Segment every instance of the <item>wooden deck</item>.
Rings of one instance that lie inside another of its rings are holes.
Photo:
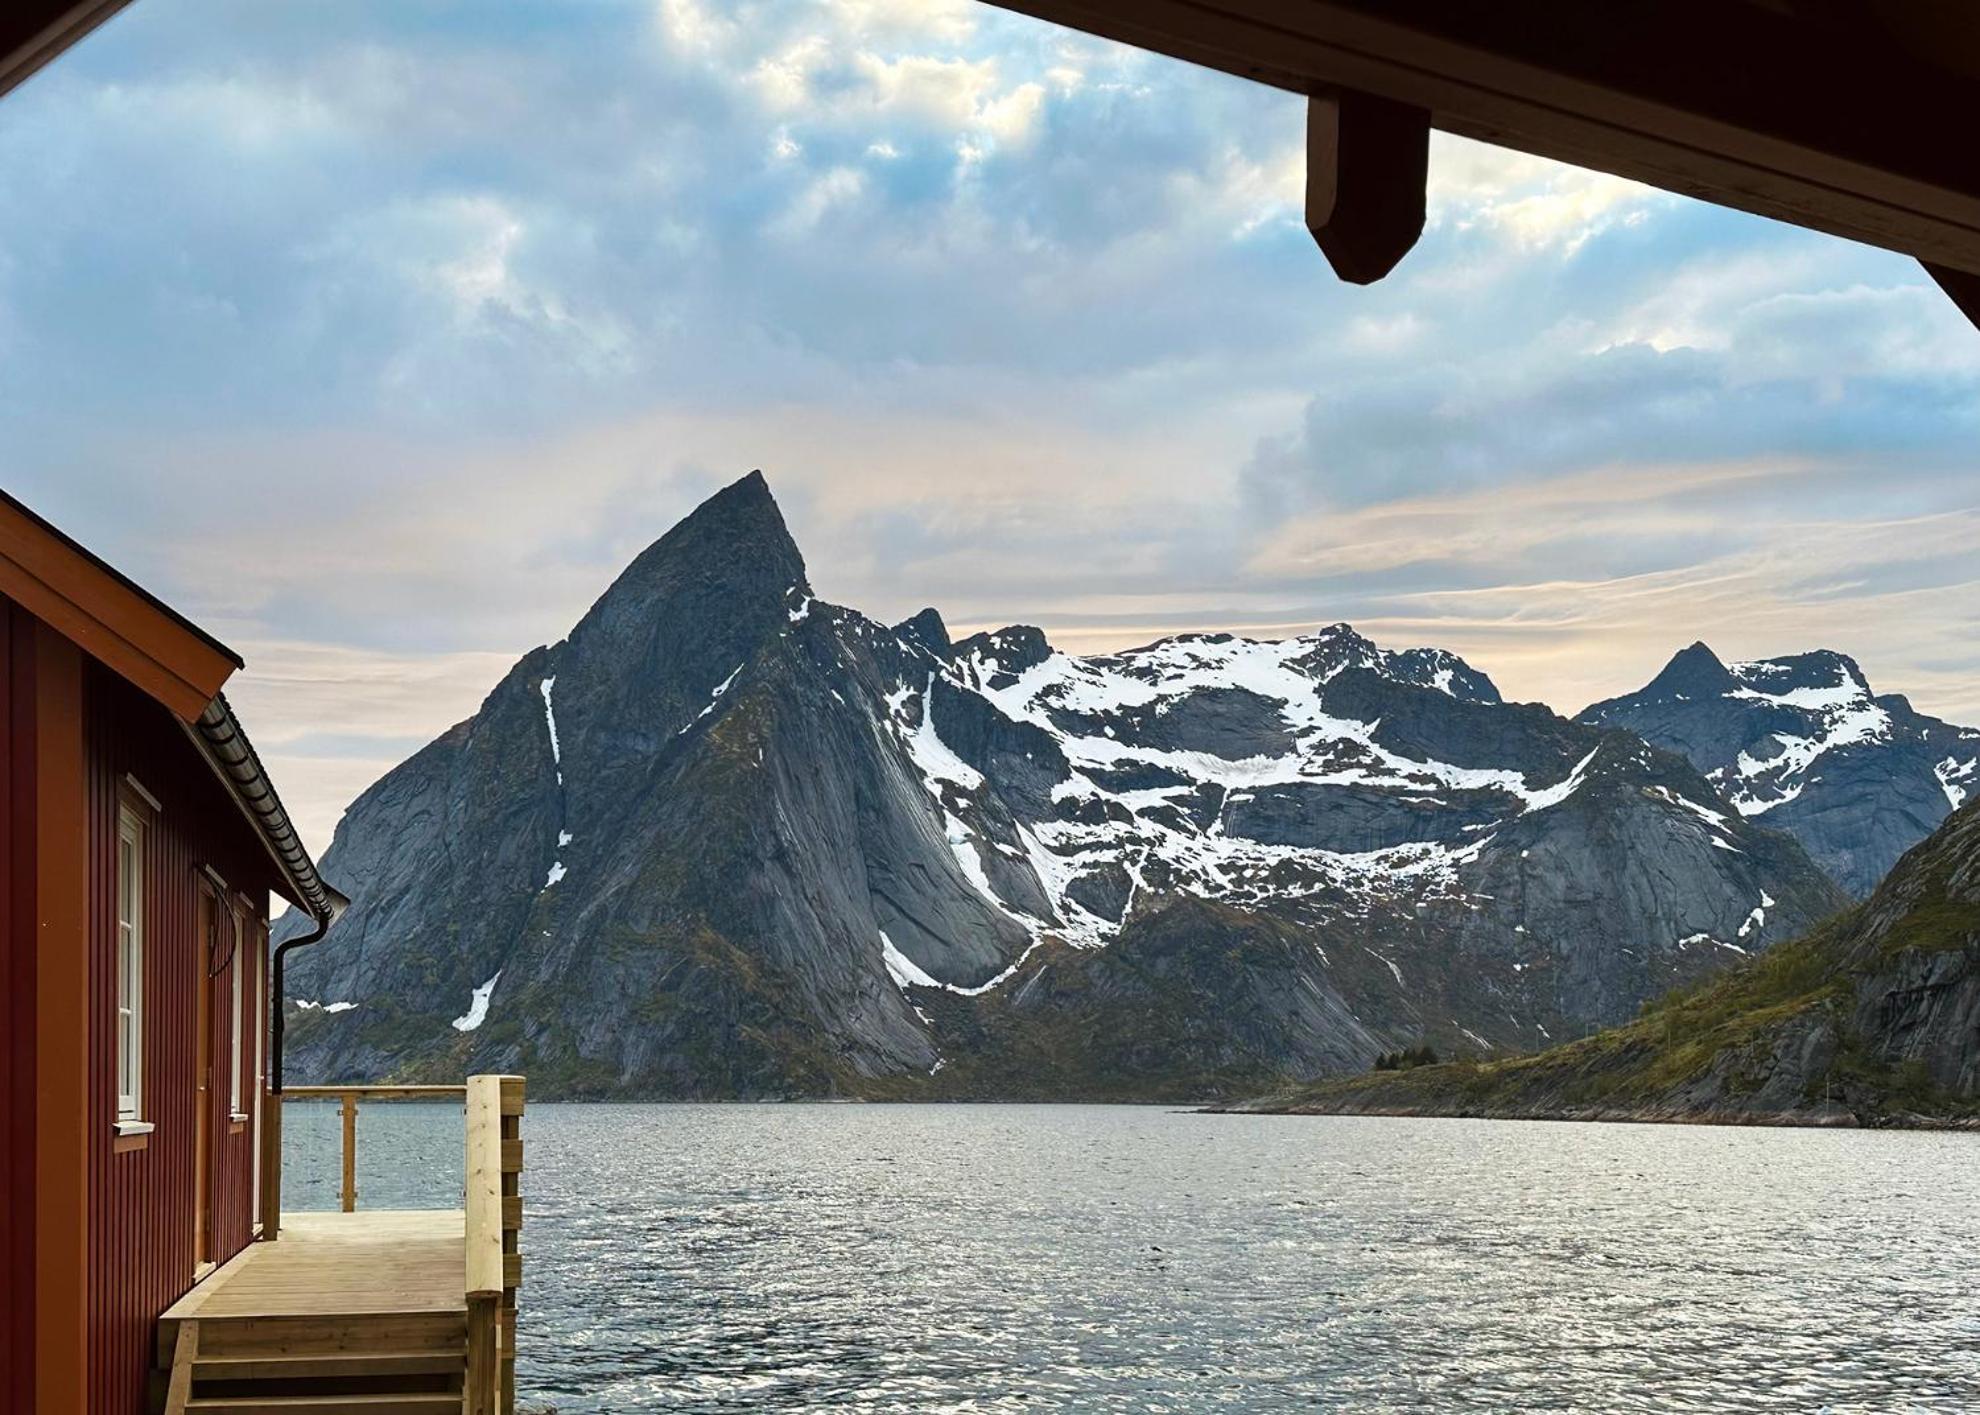
[[[163,1315],[168,1323],[190,1319],[466,1311],[464,1264],[465,1214],[459,1210],[287,1213],[278,1242],[253,1244],[213,1273]]]
[[[345,1092],[344,1212],[284,1212],[271,1204],[272,1227],[163,1313],[158,1324],[154,1405],[164,1415],[228,1412],[244,1415],[329,1415],[352,1411],[406,1415],[509,1415],[514,1402],[516,1292],[521,1282],[523,1080],[484,1074],[446,1092],[465,1101],[465,1209],[355,1211],[352,1150],[356,1100],[425,1100],[434,1087],[359,1087]]]

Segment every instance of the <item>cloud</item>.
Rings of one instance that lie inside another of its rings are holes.
[[[1429,229],[1393,277],[1365,290],[1335,283],[1301,223],[1303,108],[1298,98],[1077,35],[969,0],[671,0],[607,5],[409,7],[380,0],[284,9],[277,24],[255,0],[145,0],[6,100],[0,143],[0,406],[11,489],[249,651],[238,694],[295,807],[320,831],[365,778],[468,710],[513,655],[560,636],[628,559],[711,489],[756,465],[767,468],[824,594],[891,619],[933,602],[962,628],[1030,619],[1072,646],[1105,649],[1186,627],[1288,632],[1350,617],[1393,639],[1463,647],[1517,691],[1565,705],[1632,687],[1673,647],[1710,630],[1729,652],[1775,652],[1835,641],[1926,705],[1980,719],[1974,599],[1955,540],[1971,529],[1980,340],[1909,262],[1606,177],[1440,135],[1433,141]]]
[[[511,664],[508,654],[471,652],[390,654],[314,642],[243,640],[234,645],[253,666],[228,686],[229,698],[265,760],[306,843],[316,853],[326,848],[345,804],[391,767],[471,712]]]
[[[1427,195],[1428,221],[1464,232],[1486,231],[1526,254],[1555,250],[1571,255],[1613,225],[1639,226],[1659,207],[1675,204],[1675,197],[1633,181],[1434,133]]]
[[[1436,344],[1366,338],[1382,317],[1363,316],[1360,359],[1311,399],[1296,431],[1262,438],[1246,474],[1248,492],[1269,518],[1312,505],[1344,506],[1576,472],[1616,461],[1710,462],[1774,455],[1937,456],[1952,477],[1980,433],[1980,345],[1971,327],[1914,267],[1800,233],[1761,228],[1755,248],[1720,249],[1728,226],[1743,235],[1751,220],[1713,215],[1694,250],[1679,244],[1647,278],[1636,270],[1638,232],[1621,230],[1576,253],[1537,257],[1498,275],[1486,295],[1441,302]]]
[[[1547,700],[1567,710],[1640,684],[1680,644],[1702,636],[1728,657],[1756,657],[1824,644],[1858,655],[1882,690],[1910,690],[1920,706],[1970,718],[1980,699],[1980,659],[1956,650],[1980,619],[1980,574],[1969,548],[1980,541],[1980,504],[1925,468],[1871,471],[1860,463],[1769,459],[1716,465],[1610,467],[1570,476],[1302,517],[1266,538],[1250,565],[1254,578],[1283,586],[1338,586],[1364,627],[1413,642],[1419,636],[1477,657],[1513,694]]]
[[[1820,645],[1855,655],[1880,691],[1905,691],[1919,708],[1971,723],[1980,704],[1980,666],[1968,655],[1947,652],[1950,644],[1980,628],[1980,583],[1967,550],[1980,534],[1980,512],[1965,511],[1912,520],[1791,526],[1762,546],[1634,575],[1578,580],[1511,581],[1478,588],[1425,591],[1399,597],[1366,620],[1377,632],[1410,636],[1434,624],[1439,640],[1486,663],[1512,696],[1546,699],[1566,711],[1644,683],[1683,641],[1680,624],[1728,658],[1759,657]],[[1906,583],[1922,556],[1931,563],[1923,583]]]

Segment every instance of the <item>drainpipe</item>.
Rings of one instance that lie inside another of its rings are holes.
[[[312,932],[285,941],[276,947],[272,957],[270,1003],[273,1014],[270,1081],[270,1094],[279,1097],[283,1090],[283,1057],[285,1030],[285,1007],[284,974],[285,956],[292,949],[316,943],[326,935],[334,920],[334,916],[318,916]]]

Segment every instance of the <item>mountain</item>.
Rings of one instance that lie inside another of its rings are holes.
[[[1867,894],[1906,850],[1924,838],[1968,798],[1980,794],[1980,730],[1957,727],[1918,713],[1902,695],[1875,695],[1858,665],[1845,655],[1825,650],[1776,659],[1725,664],[1702,642],[1678,653],[1651,683],[1638,693],[1591,705],[1578,720],[1633,731],[1655,745],[1682,754],[1710,780],[1741,814],[1793,832],[1824,870],[1856,898]]]
[[[1800,940],[1783,944],[1689,992],[1661,1001],[1628,1025],[1526,1058],[1438,1065],[1322,1083],[1247,1106],[1261,1110],[1591,1119],[1701,1119],[1814,1123],[1980,1123],[1980,800],[1958,810],[1925,842],[1913,848],[1866,901]]]
[[[560,643],[525,654],[469,718],[384,777],[351,805],[322,864],[354,902],[324,943],[291,955],[289,1057],[298,1076],[452,1076],[469,1069],[528,1071],[539,1094],[710,1097],[775,1095],[1193,1097],[1360,1069],[1381,1049],[1424,1041],[1446,1050],[1526,1049],[1632,1015],[1642,1001],[1801,931],[1846,902],[1791,837],[1739,818],[1682,757],[1532,705],[1505,704],[1484,674],[1437,650],[1383,651],[1344,625],[1280,642],[1194,634],[1099,658],[1060,654],[1035,627],[952,639],[932,609],[892,627],[817,600],[767,485],[755,474],[721,491],[637,558]]]

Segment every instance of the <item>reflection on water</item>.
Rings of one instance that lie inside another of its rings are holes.
[[[537,1106],[528,1112],[521,1383],[528,1398],[564,1412],[782,1410],[918,1411],[1637,1410],[1649,1411],[1980,1410],[1980,1136],[1341,1118],[1207,1117],[1137,1107]],[[361,1204],[458,1202],[461,1131],[457,1108],[365,1108]],[[336,1204],[336,1111],[324,1123],[286,1127],[292,1158],[312,1168],[295,1188]]]

